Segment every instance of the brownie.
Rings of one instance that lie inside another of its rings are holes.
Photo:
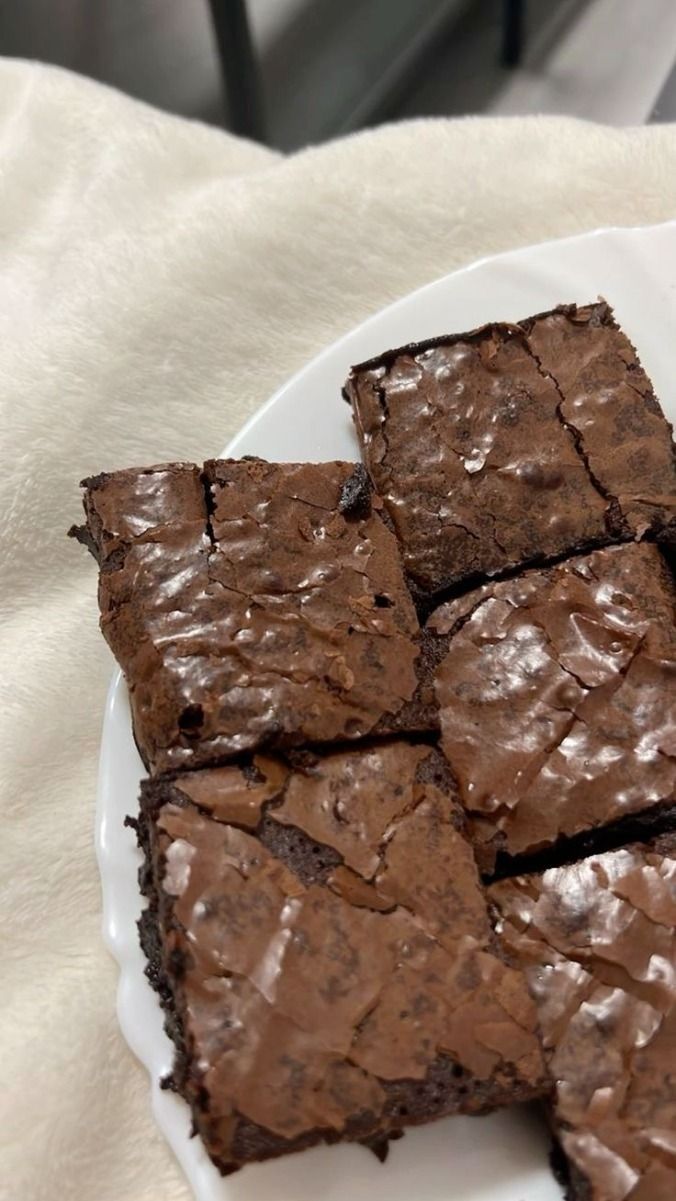
[[[529,571],[517,578],[486,585],[436,610],[427,626],[445,648],[434,682],[440,711],[441,744],[455,774],[467,812],[480,866],[486,873],[518,870],[535,854],[570,855],[584,848],[607,849],[609,837],[618,842],[654,833],[654,821],[676,819],[676,591],[672,575],[657,545],[635,542],[598,550],[545,569]]]
[[[552,1118],[567,1176],[569,1201],[673,1201],[676,1194],[676,838],[674,834],[649,847],[634,845],[536,875],[501,881],[490,888],[489,894],[500,913],[503,941],[522,963],[537,1005],[546,1057],[556,1086]]]
[[[151,978],[160,993],[177,1050],[172,1084],[191,1104],[194,1125],[221,1172],[324,1141],[362,1140],[380,1151],[407,1126],[449,1113],[478,1113],[549,1091],[532,1001],[523,976],[498,945],[447,765],[436,748],[402,741],[385,741],[318,755],[306,753],[290,759],[256,756],[252,761],[157,779],[144,785],[139,838],[147,856],[141,879],[150,904],[140,926]]]
[[[611,542],[646,535],[668,538],[676,533],[676,473],[671,432],[633,348],[615,322],[610,307],[603,302],[583,307],[565,306],[514,325],[490,324],[469,333],[439,338],[390,351],[352,370],[344,392],[351,402],[365,462],[400,540],[406,568],[421,597],[485,577]]]
[[[283,465],[246,460],[208,462],[204,468],[180,463],[107,474],[84,481],[86,526],[72,531],[94,551],[100,563],[99,599],[102,631],[128,679],[135,736],[145,764],[152,773],[214,763],[250,749],[349,739],[434,726],[435,717],[417,685],[419,625],[400,562],[395,538],[382,519],[363,467],[344,463]]]

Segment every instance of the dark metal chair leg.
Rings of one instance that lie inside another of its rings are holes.
[[[524,41],[524,0],[503,0],[503,20],[501,60],[504,65],[512,67],[518,65],[521,59]]]
[[[246,0],[209,0],[211,15],[217,42],[222,71],[224,89],[228,105],[230,126],[233,132],[261,142],[265,141],[265,126],[259,68],[251,35],[246,4]]]

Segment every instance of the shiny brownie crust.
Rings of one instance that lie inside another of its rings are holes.
[[[478,1113],[548,1092],[531,999],[522,976],[497,944],[447,766],[436,748],[399,742],[387,742],[292,762],[256,757],[252,762],[144,784],[139,835],[146,859],[141,883],[150,904],[140,924],[151,978],[166,1008],[168,1029],[178,1046],[172,1084],[190,1103],[195,1125],[221,1172],[322,1141],[360,1140],[380,1151],[407,1126],[450,1113]]]

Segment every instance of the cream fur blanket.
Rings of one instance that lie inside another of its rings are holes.
[[[383,128],[283,159],[220,132],[166,116],[74,76],[30,64],[0,63],[0,197],[1,597],[2,945],[0,1003],[0,1196],[16,1201],[187,1201],[188,1187],[151,1119],[147,1078],[121,1039],[115,1016],[116,969],[101,943],[99,888],[92,844],[99,732],[111,661],[97,629],[95,565],[64,534],[79,512],[78,479],[99,469],[218,453],[244,420],[280,383],[324,346],[386,302],[480,255],[597,226],[656,222],[676,215],[676,127],[617,130],[557,118],[436,120]]]

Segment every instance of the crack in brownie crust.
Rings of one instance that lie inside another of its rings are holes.
[[[409,575],[422,597],[433,595],[460,583],[625,538],[650,535],[668,538],[676,531],[675,472],[671,433],[633,348],[614,321],[609,307],[603,302],[581,308],[565,306],[514,325],[492,324],[466,334],[432,340],[389,352],[352,370],[346,386],[367,468],[394,524]]]
[[[523,964],[538,1009],[544,1047],[556,1088],[552,1117],[560,1148],[568,1162],[568,1194],[571,1201],[666,1201],[676,1196],[676,924],[676,834],[647,847],[634,846],[590,858],[581,863],[494,884],[488,893],[500,912],[502,938]]]
[[[627,538],[630,534],[629,526],[622,516],[618,499],[612,495],[593,471],[580,428],[566,418],[566,397],[562,391],[557,378],[545,366],[529,340],[529,349],[543,378],[550,380],[555,386],[559,399],[555,410],[557,419],[566,431],[571,435],[576,451],[582,462],[592,485],[603,499],[606,504],[605,515],[606,528],[610,539]]]
[[[153,974],[180,1033],[175,1083],[191,1103],[195,1124],[221,1171],[318,1141],[351,1138],[381,1142],[407,1125],[452,1112],[474,1113],[548,1091],[532,1004],[523,977],[496,946],[470,846],[462,835],[462,815],[448,789],[448,769],[436,749],[397,742],[321,756],[302,770],[258,756],[249,771],[235,765],[146,784],[144,792],[141,842],[152,863],[151,914],[159,934],[144,934],[150,948],[161,946],[161,966]]]
[[[554,381],[561,397],[561,417],[572,430],[592,479],[616,510],[609,530],[615,534],[622,532],[619,523],[634,536],[642,536],[647,532],[666,538],[676,534],[676,477],[671,426],[667,423],[633,346],[614,320],[611,309],[604,301],[579,309],[571,305],[522,323],[531,350],[541,369]]]
[[[529,857],[576,838],[640,815],[668,816],[676,801],[676,594],[672,577],[657,547],[646,543],[606,548],[542,571],[531,570],[512,580],[486,586],[436,611],[427,626],[449,647],[436,672],[442,746],[457,779],[462,801],[468,813],[481,869],[490,875],[499,859],[502,873],[525,867]]]

